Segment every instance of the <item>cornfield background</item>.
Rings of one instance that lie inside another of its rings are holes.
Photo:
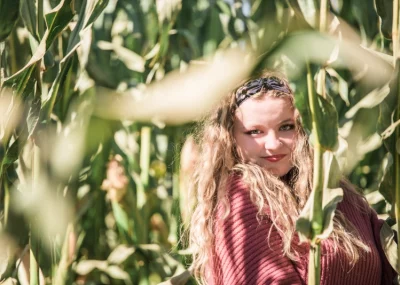
[[[181,237],[188,222],[188,213],[193,202],[187,194],[188,175],[196,164],[197,148],[190,134],[197,119],[243,79],[264,68],[281,67],[285,69],[297,94],[313,93],[320,95],[321,113],[309,115],[307,102],[296,102],[307,128],[307,120],[318,121],[324,135],[319,137],[324,152],[334,153],[342,172],[365,193],[370,204],[396,231],[400,194],[400,101],[398,93],[399,7],[397,0],[267,0],[213,0],[0,0],[0,158],[0,283],[9,284],[157,284],[185,271],[190,264],[190,253]],[[391,263],[396,267],[397,251],[388,232],[382,234]],[[299,228],[311,242],[322,231],[311,231]],[[316,202],[321,219],[326,213],[320,202]],[[196,284],[192,278],[186,284]]]

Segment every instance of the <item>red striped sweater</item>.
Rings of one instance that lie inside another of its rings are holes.
[[[228,192],[230,207],[230,215],[225,219],[221,219],[221,209],[217,210],[215,227],[215,245],[213,249],[212,265],[210,269],[208,278],[209,284],[307,284],[308,249],[306,244],[303,249],[300,261],[294,262],[290,260],[282,254],[282,241],[277,231],[273,227],[268,240],[268,235],[272,225],[267,218],[260,223],[256,220],[257,210],[251,201],[247,187],[237,178],[230,183]],[[340,251],[334,252],[332,245],[329,241],[322,242],[321,269],[321,285],[347,285],[391,284],[396,275],[394,271],[388,262],[380,245],[379,232],[383,223],[372,209],[370,213],[362,213],[346,199],[346,194],[344,201],[339,204],[338,208],[354,225],[358,230],[362,239],[371,247],[371,252],[363,254],[360,260],[352,267],[348,264]]]

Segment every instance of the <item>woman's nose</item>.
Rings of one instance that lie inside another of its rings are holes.
[[[266,135],[264,145],[266,150],[267,149],[276,149],[280,147],[282,143],[281,142],[279,137],[274,133],[269,133],[271,134]]]

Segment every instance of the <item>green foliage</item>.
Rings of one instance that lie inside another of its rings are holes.
[[[0,0],[0,18],[2,19],[0,25],[0,42],[4,41],[9,35],[13,29],[18,18],[19,6],[20,3],[19,0],[13,1],[2,0],[1,2]]]
[[[317,190],[310,197],[297,225],[302,238],[316,244],[331,233],[333,213],[343,194],[337,183],[342,171],[347,172],[353,183],[363,188],[380,214],[395,218],[396,188],[399,183],[399,127],[398,62],[393,70],[391,1],[376,1],[376,12],[372,1],[328,1],[330,35],[319,32],[321,1],[235,1],[173,0],[167,1],[41,0],[0,1],[0,159],[0,216],[1,230],[0,247],[9,250],[8,257],[0,262],[0,279],[13,284],[17,273],[28,270],[26,262],[16,263],[17,258],[27,257],[29,240],[38,274],[30,283],[38,283],[41,274],[53,284],[96,283],[119,284],[156,284],[178,274],[171,282],[189,279],[190,255],[182,238],[182,222],[190,205],[186,188],[187,172],[180,173],[180,151],[194,120],[216,104],[225,93],[250,74],[266,68],[279,67],[286,70],[296,92],[296,105],[314,147],[320,146]],[[390,231],[386,231],[387,248],[393,248]],[[346,153],[339,137],[346,139],[351,153]],[[305,77],[307,65],[315,67]],[[369,123],[365,118],[376,118]],[[380,33],[378,15],[381,19]]]

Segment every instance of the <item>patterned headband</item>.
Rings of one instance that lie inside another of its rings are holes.
[[[279,91],[285,93],[291,93],[291,90],[285,85],[283,81],[276,77],[270,77],[266,78],[259,78],[248,82],[244,85],[239,88],[238,89],[235,94],[236,102],[238,108],[245,100],[258,93],[262,91],[274,90]]]

